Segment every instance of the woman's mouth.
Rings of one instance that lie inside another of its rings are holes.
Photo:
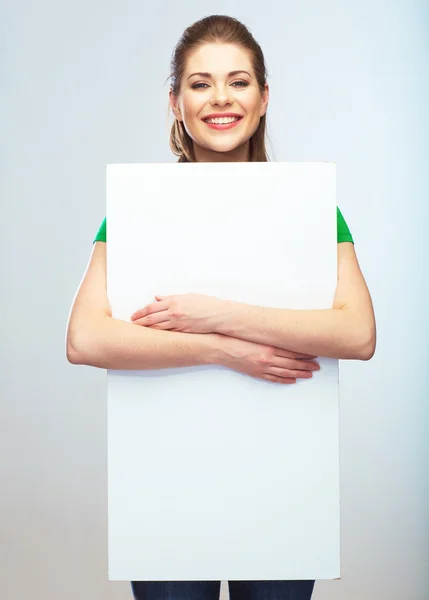
[[[237,118],[231,118],[215,119],[208,121],[203,119],[203,122],[211,128],[217,130],[224,130],[229,129],[236,126],[244,117],[239,117]]]

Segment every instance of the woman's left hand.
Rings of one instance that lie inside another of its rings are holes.
[[[216,327],[221,321],[226,308],[230,301],[211,296],[194,293],[166,296],[155,296],[157,301],[146,306],[131,315],[131,321],[136,324],[156,329],[177,331],[187,333],[211,333],[216,331]]]

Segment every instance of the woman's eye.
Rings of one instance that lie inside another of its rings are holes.
[[[246,87],[249,85],[248,82],[244,81],[236,81],[231,84],[235,87],[236,84],[239,84],[238,87]],[[199,86],[206,86],[209,84],[204,83],[200,82],[202,83],[196,83],[191,86],[193,90],[194,89],[205,89]]]

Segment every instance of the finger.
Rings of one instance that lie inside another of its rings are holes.
[[[318,358],[317,356],[313,355],[306,354],[300,353],[295,352],[279,348],[275,348],[275,354],[278,356],[287,357],[285,358],[302,359],[311,359]]]
[[[136,311],[131,315],[130,319],[133,321],[139,319],[148,315],[154,313],[168,309],[168,301],[157,301],[146,306]]]
[[[290,359],[286,361],[284,357],[273,356],[270,364],[274,367],[278,367],[283,368],[294,370],[298,368],[295,362],[298,359],[291,359],[290,357],[286,357]],[[304,362],[304,361],[299,365],[298,370],[302,370],[311,371],[320,369],[318,363],[310,361]]]
[[[279,383],[284,384],[294,384],[296,383],[296,379],[291,377],[280,377],[272,375],[266,374],[262,374],[264,375],[263,379],[266,379],[270,381]]]
[[[148,327],[153,329],[170,330],[174,329],[171,322],[167,321],[163,321],[163,322],[155,324],[156,325],[149,325]]]
[[[266,372],[273,375],[281,377],[305,378],[307,379],[312,377],[312,372],[307,370],[301,370],[277,367],[274,366],[269,368]]]
[[[141,318],[134,321],[135,324],[138,324],[142,326],[146,326],[146,327],[158,324],[165,321],[170,322],[166,317],[166,313],[164,312],[161,312],[157,313],[151,314]]]

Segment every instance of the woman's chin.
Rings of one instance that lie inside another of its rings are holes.
[[[246,142],[235,140],[236,141],[230,140],[231,141],[223,140],[215,141],[211,140],[211,141],[204,144],[205,149],[210,151],[217,152],[225,153],[232,152],[245,143]]]

